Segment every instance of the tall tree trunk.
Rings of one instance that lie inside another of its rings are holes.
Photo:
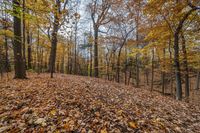
[[[26,45],[25,47],[26,39],[26,29],[25,16],[25,10],[26,12],[25,7],[25,3],[26,5],[25,0],[23,0],[23,40],[22,45],[23,43],[22,48],[22,52],[23,50],[22,54],[25,66],[25,70],[27,68],[26,65]]]
[[[176,98],[177,100],[181,100],[182,98],[182,85],[181,76],[180,69],[179,54],[179,34],[176,32],[174,35],[174,64],[175,68],[176,84]]]
[[[151,91],[153,91],[154,79],[154,47],[152,50],[152,66],[151,70],[152,68],[151,79]]]
[[[170,83],[171,95],[173,95],[173,89],[174,91],[173,86],[173,68],[171,65],[170,70],[170,74],[171,78],[170,79]],[[172,53],[171,46],[171,36],[169,39],[169,43],[168,48],[170,59],[170,64],[173,65]]]
[[[91,44],[90,51],[90,74],[89,74],[91,78],[92,76],[92,64],[93,66],[92,61],[93,61],[92,58],[93,58],[92,51],[92,46]]]
[[[27,41],[28,47],[27,51],[28,59],[28,69],[32,69],[32,56],[31,58],[32,52],[31,44],[32,40],[32,36],[31,38],[32,34],[31,36],[30,33],[28,29],[27,30]]]
[[[145,70],[146,80],[146,85],[149,85],[149,70],[147,69]]]
[[[186,43],[185,38],[182,32],[181,34],[182,40],[182,44],[183,58],[183,65],[184,69],[185,73],[184,71],[185,81],[185,97],[188,98],[189,98],[190,89],[189,82],[189,74],[188,65],[187,56]]]
[[[140,81],[140,75],[139,77],[140,73],[139,66],[139,61],[138,57],[139,55],[137,53],[136,58],[136,87],[139,87]]]
[[[196,10],[197,10],[200,8],[193,6],[192,7],[190,3],[189,5],[192,9],[189,10],[183,17],[179,22],[179,23],[175,31],[174,36],[174,64],[175,68],[176,84],[176,98],[177,100],[181,100],[182,98],[182,87],[181,76],[180,69],[179,54],[179,35],[182,29],[184,23],[190,15],[191,14]]]
[[[199,88],[200,80],[200,72],[198,72],[196,79],[195,91],[196,89],[197,91],[200,87]]]
[[[8,56],[8,38],[6,33],[4,37],[5,43],[5,68],[6,72],[12,71],[10,70],[10,68],[11,70]],[[7,30],[8,28],[8,24],[7,26],[8,20],[6,10],[5,12],[4,17],[5,15],[5,21],[6,23],[4,25],[4,30]],[[5,3],[5,11],[6,9],[7,11],[7,7]]]
[[[165,48],[163,48],[163,58],[164,60],[162,74],[161,73],[162,77],[161,75],[162,84],[162,94],[166,93],[165,92]]]
[[[136,87],[139,87],[140,81],[140,77],[139,62],[139,55],[137,52],[136,57]],[[137,10],[136,13],[137,14],[136,19],[136,36],[137,48],[139,48],[139,10]]]
[[[56,2],[55,9],[58,11],[55,11],[54,16],[53,28],[51,42],[51,49],[49,61],[49,67],[51,75],[51,78],[53,78],[53,74],[55,71],[55,63],[56,59],[57,43],[57,35],[59,28],[59,15],[58,17],[61,4],[60,1],[57,0]]]
[[[61,65],[60,72],[63,73],[64,73],[64,69],[65,59],[65,49],[63,47],[63,53],[61,61]]]
[[[40,35],[39,26],[38,28],[37,31],[38,29],[37,34],[37,40],[36,53],[36,65],[37,73],[40,74],[40,64],[39,60],[40,62],[39,51],[40,39]]]
[[[1,80],[3,77],[3,60],[2,47],[0,45],[0,70]]]
[[[20,4],[18,0],[13,0],[13,11],[15,15],[14,18],[14,42],[13,46],[14,54],[14,61],[15,77],[13,78],[21,79],[25,79],[26,77],[26,73],[24,61],[22,55],[22,46],[21,29],[21,13],[17,11],[19,10],[17,9],[20,9]]]
[[[5,37],[5,68],[6,72],[9,72],[10,70],[10,66],[8,56],[8,39],[6,34]]]
[[[44,53],[43,48],[40,48],[40,56],[41,54],[40,59],[40,72],[43,72],[43,65],[44,67],[43,62],[43,55]]]
[[[94,75],[95,77],[99,77],[99,72],[98,63],[99,65],[98,60],[98,26],[94,25]]]
[[[57,44],[57,36],[58,26],[55,22],[54,25],[54,26],[52,34],[51,47],[50,59],[49,63],[50,61],[49,69],[50,67],[51,78],[53,78],[53,74],[55,71],[55,64],[56,58]]]
[[[127,48],[125,46],[125,85],[127,85],[127,73],[128,65],[127,52]]]
[[[116,70],[117,81],[119,84],[120,80],[120,64],[121,52],[122,48],[124,44],[120,47],[117,60],[117,72]]]
[[[67,56],[68,54],[67,63],[67,74],[72,74],[70,72],[70,68],[71,54],[71,50],[70,45],[70,41],[69,39],[67,46],[68,44],[67,49],[68,53]],[[71,37],[70,36],[70,38],[71,38]]]
[[[75,54],[74,57],[74,74],[77,74],[77,25],[78,23],[76,19],[75,30],[75,41],[74,54]]]

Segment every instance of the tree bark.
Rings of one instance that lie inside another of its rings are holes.
[[[28,69],[32,69],[32,57],[31,54],[32,56],[32,51],[31,44],[32,38],[30,34],[28,28],[27,31],[27,41],[28,47],[27,51],[28,59]]]
[[[161,75],[162,83],[162,94],[164,94],[165,93],[165,48],[163,48],[163,54],[164,58],[162,59],[164,59],[163,68],[164,70],[162,70],[162,77]]]
[[[40,33],[39,28],[38,26],[37,33],[37,40],[36,53],[36,65],[37,73],[40,74],[40,61],[39,52],[40,38]]]
[[[177,31],[174,35],[174,64],[175,68],[176,84],[176,98],[177,100],[181,100],[182,98],[182,86],[181,75],[180,70],[179,55],[179,34]]]
[[[99,72],[98,63],[99,65],[98,58],[98,26],[95,25],[94,28],[94,40],[95,38],[94,43],[94,75],[95,77],[99,77]]]
[[[179,22],[178,26],[175,31],[174,36],[174,64],[175,68],[176,84],[176,98],[177,100],[181,100],[182,98],[182,87],[181,76],[180,69],[179,54],[179,35],[182,29],[184,23],[192,12],[193,12],[198,9],[200,8],[194,7],[192,5],[192,9],[187,12]],[[191,5],[190,6],[191,8]]]
[[[61,4],[59,0],[57,0],[56,3],[55,7],[56,11],[55,10],[54,17],[53,28],[51,42],[51,49],[49,61],[49,67],[51,75],[51,78],[53,78],[53,74],[55,71],[55,63],[56,59],[57,43],[57,35],[59,28],[59,16],[58,16]]]
[[[152,66],[151,70],[152,68],[151,79],[151,91],[153,91],[154,81],[154,48],[152,51]]]
[[[200,87],[199,88],[200,80],[200,72],[198,72],[196,79],[195,91],[196,89],[197,91]]]
[[[117,72],[116,70],[117,81],[119,84],[120,80],[120,62],[121,52],[123,45],[122,45],[119,50],[117,61]]]
[[[7,72],[11,71],[9,60],[8,55],[8,38],[6,34],[5,34],[4,38],[5,44],[5,71]],[[4,17],[5,15],[5,21],[6,23],[4,25],[4,30],[8,30],[8,24],[7,26],[8,21],[6,10],[5,12]],[[6,9],[7,11],[7,7],[5,3],[5,11]]]
[[[90,73],[89,74],[91,78],[92,76],[92,57],[93,59],[92,55],[93,57],[92,52],[92,46],[91,44],[90,51]]]
[[[15,15],[14,18],[14,42],[13,46],[14,54],[14,61],[15,77],[13,78],[21,79],[25,79],[26,77],[26,73],[24,61],[22,55],[22,46],[21,29],[21,13],[17,10],[20,8],[20,4],[18,0],[13,0],[13,11]]]
[[[23,0],[23,40],[22,45],[23,43],[22,48],[22,54],[25,66],[25,70],[27,68],[26,65],[26,25],[25,21],[26,23],[25,18],[25,3],[26,5],[25,0]]]
[[[186,41],[184,36],[182,32],[181,34],[182,40],[182,44],[183,58],[183,65],[184,69],[185,73],[184,71],[185,81],[185,97],[188,98],[190,93],[189,78],[189,72],[188,67],[187,54],[186,45]]]
[[[74,54],[75,54],[74,57],[74,74],[77,74],[77,30],[78,26],[77,28],[78,21],[77,23],[78,20],[76,20],[75,29],[75,41]]]

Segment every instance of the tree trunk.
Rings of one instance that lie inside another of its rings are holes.
[[[149,83],[149,70],[147,69],[145,70],[146,80],[146,84],[148,87]]]
[[[182,87],[181,76],[180,69],[179,54],[179,34],[176,32],[174,35],[174,64],[175,68],[176,84],[176,98],[177,100],[181,100],[182,98]]]
[[[181,100],[182,98],[182,87],[181,76],[180,69],[179,54],[179,35],[182,29],[184,23],[192,12],[195,12],[193,11],[200,9],[197,7],[190,7],[193,8],[189,10],[183,17],[179,22],[178,26],[175,31],[174,36],[174,64],[175,68],[176,84],[176,98],[177,100]]]
[[[76,19],[75,30],[75,41],[74,54],[75,54],[74,57],[74,74],[77,74],[77,25],[78,23]]]
[[[25,70],[27,68],[26,65],[26,45],[25,47],[26,39],[26,29],[25,16],[25,0],[23,0],[23,41],[22,45],[23,43],[22,48],[22,52],[23,50],[22,54],[25,66]]]
[[[122,45],[119,50],[117,61],[117,72],[116,70],[117,81],[119,84],[120,80],[120,62],[121,52],[123,45]]]
[[[49,69],[50,67],[51,78],[53,78],[53,74],[55,71],[55,64],[56,58],[57,44],[57,34],[58,28],[57,24],[54,24],[54,29],[52,33],[51,48],[50,59],[49,63],[50,61]]]
[[[92,77],[92,57],[93,59],[92,54],[92,45],[90,48],[90,75],[89,73],[90,77]]]
[[[56,59],[57,43],[57,35],[59,28],[59,15],[58,17],[59,13],[59,10],[61,5],[59,4],[61,4],[60,1],[56,1],[56,8],[57,10],[54,15],[54,19],[53,28],[51,42],[51,49],[49,61],[49,67],[51,75],[51,78],[53,78],[53,74],[55,71],[55,63]]]
[[[195,91],[196,90],[200,89],[199,88],[200,80],[200,72],[198,72],[196,79]]]
[[[166,93],[164,92],[165,90],[165,47],[163,50],[163,58],[164,60],[162,74],[161,73],[162,77],[161,75],[162,84],[162,94]]]
[[[182,44],[183,58],[183,65],[184,69],[185,73],[184,71],[185,81],[185,97],[188,98],[189,96],[190,91],[189,80],[189,74],[188,65],[187,56],[186,43],[185,38],[182,32],[181,34],[182,40]]]
[[[32,37],[31,37],[29,32],[27,28],[27,41],[28,47],[27,51],[28,57],[28,69],[32,69],[32,59],[31,54],[32,56],[32,50],[31,45]]]
[[[10,66],[8,56],[8,39],[6,35],[5,38],[5,68],[6,72],[9,72],[10,70]]]
[[[96,26],[94,26],[94,40],[95,38],[94,43],[94,75],[95,77],[99,77],[99,73],[98,62],[98,27]]]
[[[14,17],[14,42],[13,46],[14,54],[14,61],[15,77],[13,78],[21,79],[25,79],[26,77],[26,73],[24,61],[22,55],[22,46],[21,29],[21,17],[20,19],[21,14],[22,13],[18,12],[18,9],[20,8],[20,4],[18,0],[13,0],[13,10],[14,14],[17,14]]]
[[[2,47],[0,45],[0,70],[1,80],[3,77],[3,60]]]
[[[151,81],[151,91],[153,91],[154,79],[154,48],[152,51],[152,68]]]
[[[40,59],[40,72],[43,72],[43,65],[44,67],[43,62],[43,56],[44,52],[42,47],[40,50],[40,56],[41,54]]]
[[[171,65],[170,72],[170,77],[171,75],[170,83],[171,95],[175,94],[172,92],[174,92],[173,89],[174,91],[173,86],[173,68]],[[173,65],[172,53],[171,46],[171,38],[169,38],[169,43],[168,48],[170,59],[170,64]]]
[[[5,42],[5,68],[6,72],[12,71],[11,70],[8,56],[8,38],[6,34],[5,34],[4,38]],[[7,26],[8,20],[6,11],[5,10],[5,23],[6,22],[4,25],[4,30],[7,30],[8,28],[8,24]],[[6,10],[7,10],[7,7],[5,3],[5,9]]]
[[[37,40],[36,53],[36,65],[37,73],[40,74],[40,63],[39,60],[40,62],[39,53],[39,49],[40,41],[40,37],[39,26],[38,29],[37,36]]]
[[[63,47],[63,53],[62,57],[61,64],[60,72],[63,73],[64,73],[64,69],[65,59],[65,51]]]
[[[127,73],[128,65],[127,52],[127,48],[125,46],[125,85],[127,85]]]

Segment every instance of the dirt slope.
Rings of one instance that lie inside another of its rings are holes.
[[[78,76],[62,75],[56,75],[55,79],[50,79],[48,74],[37,75],[35,74],[29,74],[29,80],[0,80],[0,132],[48,132],[80,132],[84,133],[88,132],[92,133],[93,132],[110,133],[114,132],[119,133],[131,133],[135,132],[139,133],[150,132],[158,132],[160,133],[165,132],[196,133],[200,132],[200,108],[194,105],[176,101],[170,98],[164,97],[157,93],[152,93],[146,90],[126,86],[110,82],[104,80]]]

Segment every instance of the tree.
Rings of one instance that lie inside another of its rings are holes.
[[[51,35],[51,50],[49,60],[49,69],[51,74],[51,78],[53,78],[53,74],[55,70],[56,53],[57,47],[57,41],[58,41],[57,39],[58,31],[60,27],[60,26],[64,23],[60,22],[63,18],[65,20],[66,15],[67,11],[66,13],[66,8],[68,1],[69,0],[65,0],[63,3],[61,0],[56,0],[54,4],[53,2],[53,18],[54,16],[53,24],[53,29]],[[63,9],[62,7],[62,3],[64,4]]]
[[[149,1],[147,5],[147,14],[151,15],[157,22],[157,23],[166,24],[167,27],[170,34],[170,37],[168,38],[173,38],[173,43],[174,43],[173,47],[174,51],[174,64],[176,83],[176,98],[177,100],[181,100],[182,98],[182,84],[181,77],[180,54],[179,49],[180,51],[179,44],[179,37],[183,31],[184,29],[185,23],[188,19],[195,11],[199,9],[200,8],[192,4],[197,2],[185,1],[182,2],[178,1],[174,1],[170,2],[166,1],[162,1],[152,0],[153,1]],[[189,89],[185,90],[188,91],[188,90]],[[188,92],[187,96],[189,94]]]
[[[15,72],[15,76],[14,78],[20,79],[24,79],[26,78],[26,74],[25,65],[22,55],[22,46],[21,29],[21,11],[19,11],[20,7],[20,2],[17,0],[13,0],[13,5],[14,21],[14,41],[13,45],[14,55],[14,64]]]
[[[105,0],[97,1],[99,0],[92,0],[92,3],[89,4],[89,9],[90,11],[93,24],[94,34],[94,76],[97,77],[99,76],[99,70],[98,66],[99,68],[98,53],[98,42],[99,30],[100,26],[104,25],[110,22],[110,20],[108,16],[108,13],[111,6],[111,3],[109,1]]]

